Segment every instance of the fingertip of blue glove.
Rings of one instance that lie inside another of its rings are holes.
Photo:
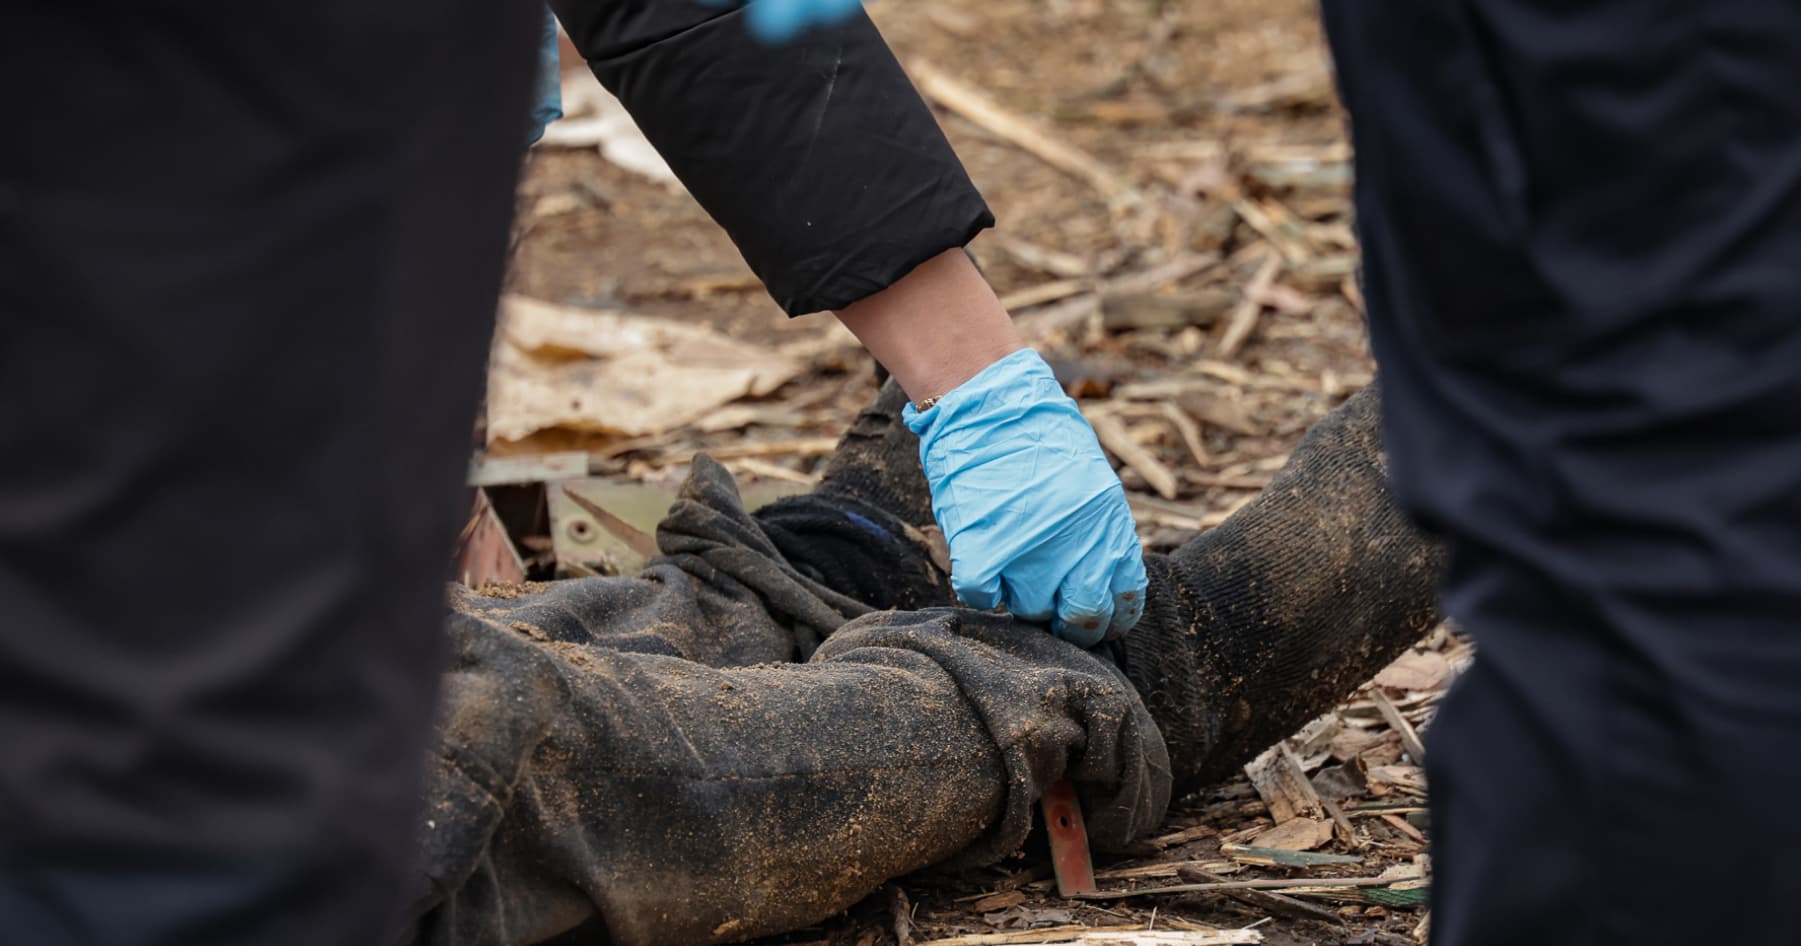
[[[860,0],[756,0],[746,5],[747,24],[753,36],[767,44],[787,43],[809,28],[835,23],[848,17],[860,7]]]
[[[1001,605],[1001,584],[998,576],[984,581],[969,581],[959,578],[954,562],[951,580],[953,590],[959,600],[967,606],[981,610],[993,610]]]
[[[1084,648],[1092,647],[1102,642],[1107,636],[1109,624],[1108,616],[1089,614],[1076,614],[1067,619],[1060,614],[1052,623],[1052,632],[1056,637]]]
[[[1123,592],[1116,596],[1114,615],[1107,636],[1111,638],[1120,636],[1131,630],[1143,616],[1144,608],[1144,590],[1140,590]]]

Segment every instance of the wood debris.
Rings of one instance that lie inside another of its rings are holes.
[[[1253,930],[1186,931],[1068,926],[1007,934],[979,934],[946,938],[917,944],[917,946],[1061,946],[1066,943],[1075,946],[1233,946],[1263,943],[1262,935]]]
[[[1085,151],[1058,139],[1034,122],[1004,107],[974,87],[953,77],[926,60],[916,59],[909,64],[908,70],[922,94],[948,110],[1021,148],[1056,168],[1086,181],[1109,200],[1136,200],[1136,190],[1125,177]]]
[[[1236,859],[1245,852],[1258,853],[1268,850],[1295,852],[1311,851],[1330,842],[1333,837],[1333,826],[1329,820],[1297,817],[1280,822],[1270,830],[1257,836],[1255,840],[1255,849],[1233,846],[1236,850],[1228,851],[1222,846],[1222,853],[1232,854]]]
[[[1252,784],[1268,806],[1271,816],[1278,824],[1299,817],[1318,819],[1325,814],[1320,799],[1294,752],[1285,741],[1264,752],[1244,768]]]
[[[1174,473],[1132,437],[1118,417],[1109,413],[1095,413],[1088,416],[1102,445],[1123,463],[1144,477],[1147,483],[1164,499],[1173,500],[1178,495],[1179,485]]]
[[[1401,713],[1392,701],[1379,689],[1370,689],[1370,697],[1375,703],[1383,718],[1399,736],[1409,756],[1417,763],[1424,763],[1425,751],[1422,740],[1413,726]]]

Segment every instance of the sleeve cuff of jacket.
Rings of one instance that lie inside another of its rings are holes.
[[[748,35],[739,10],[680,0],[620,0],[607,4],[554,0],[564,24],[602,83],[616,94],[694,197],[727,232],[776,301],[791,315],[840,308],[888,287],[929,258],[964,244],[995,221],[934,119],[869,18],[860,13],[839,26],[811,31],[791,44],[771,48]]]

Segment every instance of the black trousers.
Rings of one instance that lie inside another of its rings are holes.
[[[1801,888],[1801,824],[1784,816],[1801,770],[1801,95],[1801,4],[1744,0],[1683,4],[1546,0],[1325,0],[1325,13],[1358,151],[1358,210],[1375,349],[1383,372],[1392,480],[1403,505],[1449,540],[1445,606],[1479,641],[1477,664],[1448,697],[1427,742],[1436,846],[1433,931],[1446,946],[1794,942],[1793,898]]]
[[[0,934],[19,944],[372,944],[394,932],[440,668],[442,584],[505,244],[540,9],[499,0],[319,0],[281,4],[172,0],[106,4],[27,0],[8,5],[0,42]]]

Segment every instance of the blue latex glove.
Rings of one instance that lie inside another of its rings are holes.
[[[749,0],[745,3],[747,27],[757,39],[770,44],[788,42],[810,28],[836,23],[848,18],[860,8],[860,0]],[[741,0],[706,0],[706,2],[722,6],[737,3]]]
[[[1140,545],[1122,484],[1106,459],[1095,434],[1037,352],[1022,349],[996,362],[921,413],[908,404],[903,421],[920,439],[921,458],[932,494],[934,512],[951,549],[953,588],[965,604],[986,610],[1004,604],[1012,614],[1030,621],[1051,621],[1055,635],[1085,647],[1127,632],[1142,615],[1147,580]]]
[[[528,120],[527,145],[536,143],[543,135],[547,125],[563,116],[560,82],[561,78],[558,27],[554,15],[546,8],[540,46],[537,79],[534,89],[533,110]]]

